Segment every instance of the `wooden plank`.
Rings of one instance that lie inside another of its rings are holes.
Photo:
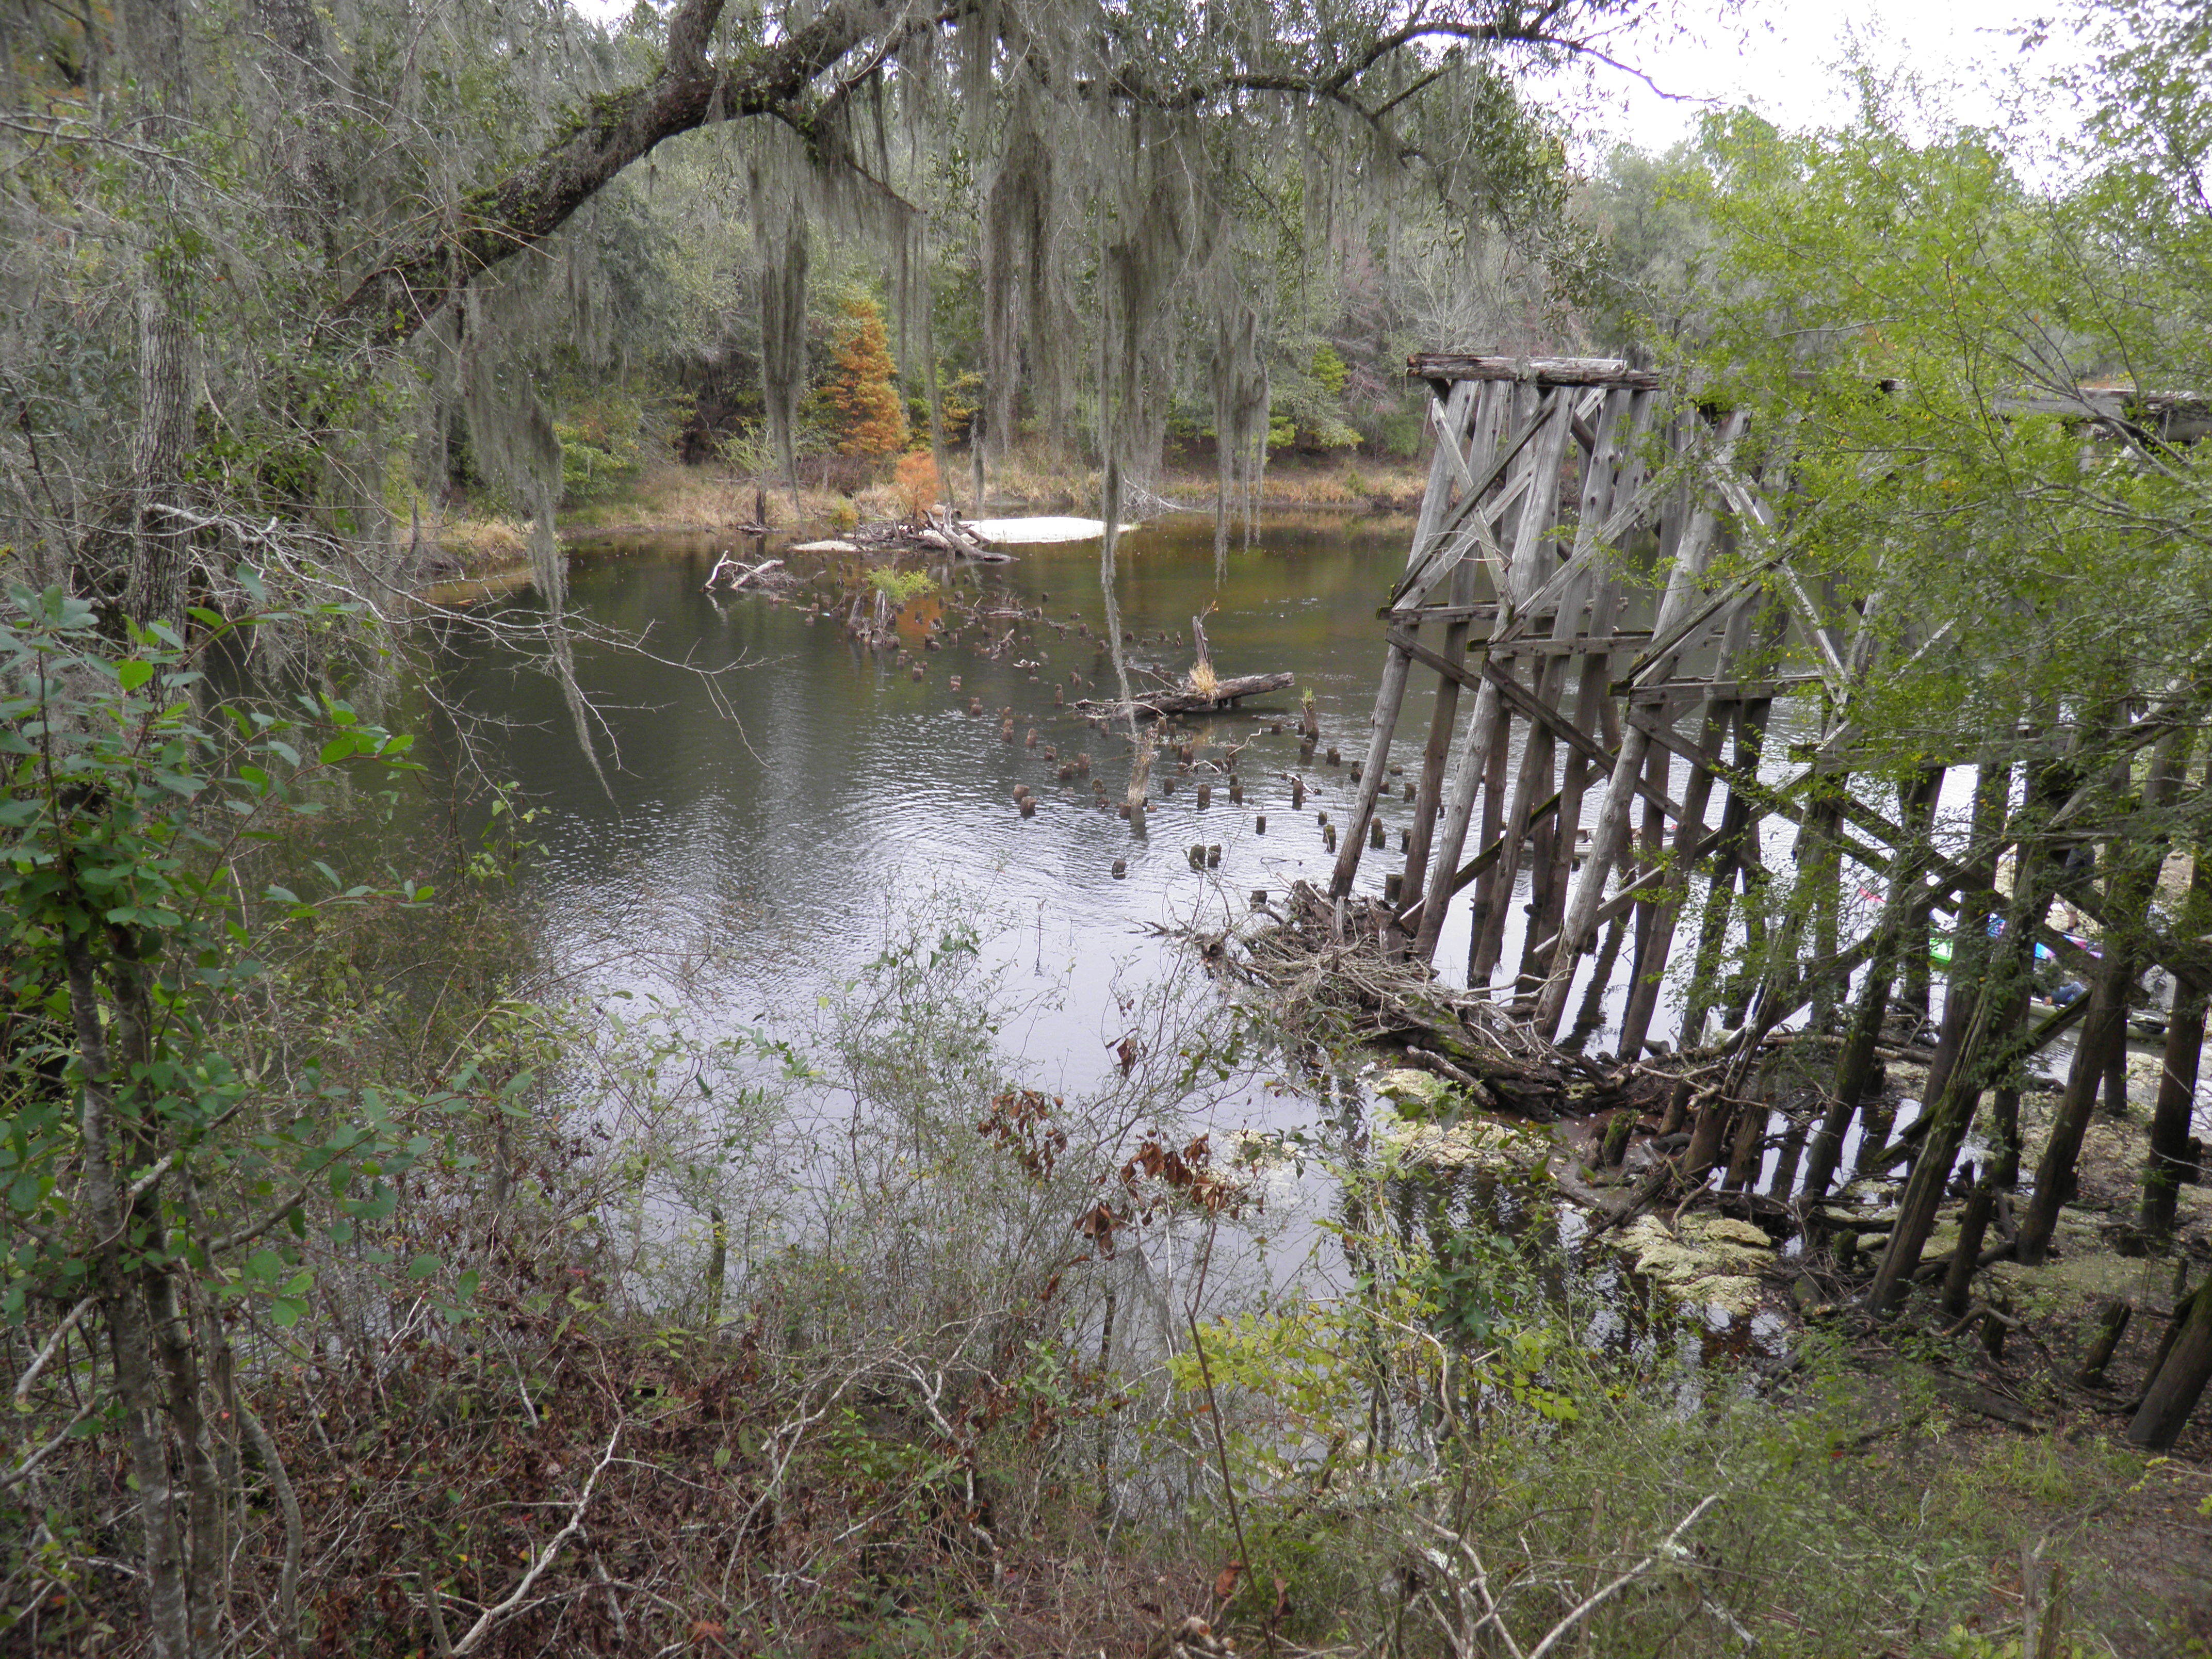
[[[1430,554],[1401,579],[1383,610],[1419,607],[1462,559],[1474,556],[1492,565],[1495,586],[1504,588],[1507,560],[1493,527],[1528,490],[1534,468],[1524,466],[1517,471],[1493,499],[1472,507],[1466,498],[1451,508],[1445,525],[1433,532]]]
[[[1420,559],[1409,558],[1407,574],[1399,581],[1392,603],[1431,591],[1467,546],[1475,546],[1502,568],[1504,558],[1493,530],[1528,489],[1534,470],[1520,463],[1527,445],[1540,428],[1540,415],[1531,418],[1510,445],[1475,477],[1475,486],[1447,508],[1440,505],[1435,520],[1426,532],[1417,532],[1414,547],[1424,550]],[[1485,500],[1486,494],[1502,477],[1505,481],[1495,497]]]
[[[1662,883],[1668,866],[1663,862],[1618,888],[1613,896],[1594,911],[1594,927],[1605,925]],[[1699,837],[1689,851],[1686,862],[1692,865],[1712,853],[1719,845],[1723,832],[1716,828]],[[1538,943],[1534,951],[1547,957],[1558,949],[1559,935],[1555,933]]]
[[[1375,614],[1379,620],[1413,623],[1494,620],[1499,608],[1494,600],[1459,605],[1449,605],[1392,607],[1389,605],[1379,607]]]
[[[1811,768],[1781,786],[1768,785],[1741,773],[1740,769],[1638,708],[1631,712],[1631,722],[1654,741],[1711,772],[1715,777],[1744,797],[1759,816],[1776,815],[1802,828],[1805,808],[1784,793],[1801,787],[1815,775]],[[1887,873],[1891,856],[1837,832],[1843,850],[1856,861],[1879,873]],[[1855,804],[1847,799],[1842,816],[1850,818]],[[1892,837],[1893,846],[1904,842],[1901,830]]]
[[[1431,464],[1413,535],[1409,545],[1407,564],[1407,578],[1419,565],[1426,552],[1427,544],[1448,507],[1455,447],[1440,438]],[[1454,387],[1447,405],[1447,421],[1455,431],[1463,431],[1468,410],[1480,394],[1473,386]]]
[[[1638,959],[1621,1026],[1621,1052],[1632,1055],[1640,1053],[1656,1013],[1661,981],[1672,953],[1679,919],[1698,842],[1707,833],[1705,818],[1715,778],[1709,764],[1692,757],[1685,792],[1686,814],[1677,825],[1674,839],[1676,859],[1640,920]],[[1753,645],[1753,629],[1760,615],[1747,599],[1726,617],[1723,630],[1720,665],[1724,672],[1733,667]],[[1702,707],[1700,753],[1715,754],[1734,714],[1734,705],[1718,697],[1708,697]],[[1664,744],[1654,747],[1672,756],[1675,750]]]
[[[1462,684],[1458,678],[1445,675],[1438,684],[1416,794],[1413,823],[1408,832],[1401,885],[1404,894],[1417,896],[1422,891],[1443,783]],[[1485,384],[1473,422],[1472,451],[1479,465],[1486,463],[1510,413],[1510,391],[1499,384]],[[1452,609],[1472,611],[1478,570],[1472,562],[1463,559],[1452,569],[1449,596]],[[1463,656],[1471,617],[1447,623],[1443,637],[1443,659],[1455,661]],[[1413,637],[1408,629],[1395,629],[1393,633],[1409,641]]]
[[[1607,657],[1616,652],[1633,649],[1648,641],[1649,634],[1643,630],[1622,630],[1603,638],[1584,635],[1561,639],[1486,639],[1469,641],[1467,648],[1470,656],[1583,656]]]
[[[1630,706],[1638,708],[1658,706],[1675,699],[1717,699],[1726,701],[1776,698],[1826,683],[1824,676],[1816,673],[1778,675],[1760,679],[1735,679],[1718,678],[1692,681],[1674,680],[1647,687],[1638,687],[1629,694]]]
[[[1651,415],[1652,393],[1614,387],[1601,393],[1600,428],[1576,505],[1577,527],[1564,567],[1577,573],[1559,597],[1549,644],[1567,643],[1587,627],[1586,640],[1607,644],[1617,608],[1617,581],[1605,578],[1595,533],[1622,478],[1621,459],[1637,455],[1640,429]],[[1603,664],[1586,650],[1578,666],[1574,719],[1560,729],[1571,736],[1559,781],[1562,805],[1559,824],[1539,838],[1532,852],[1528,929],[1524,933],[1516,983],[1524,981],[1538,963],[1530,951],[1534,934],[1561,910],[1572,875],[1583,790],[1595,766],[1589,750],[1603,750],[1595,737],[1596,695],[1603,690]],[[1568,665],[1564,659],[1547,656],[1538,696],[1556,714],[1562,709]],[[1548,781],[1552,762],[1547,745],[1533,733],[1523,760],[1534,756],[1535,787]]]
[[[1494,868],[1503,851],[1504,837],[1494,836],[1482,851],[1460,868],[1453,877],[1447,896],[1455,896]],[[1396,914],[1400,925],[1410,932],[1417,928],[1427,896],[1417,895]],[[1558,811],[1561,799],[1557,793],[1533,809],[1530,817],[1531,827]]]

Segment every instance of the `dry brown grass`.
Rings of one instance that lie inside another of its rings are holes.
[[[804,464],[797,502],[786,483],[663,459],[651,463],[622,491],[562,514],[559,529],[567,538],[663,533],[721,534],[760,521],[772,530],[813,532],[835,524],[848,513],[862,522],[899,518],[911,507],[895,481],[866,483],[849,495],[808,483]],[[1268,508],[1407,509],[1417,503],[1425,480],[1419,470],[1406,463],[1306,465],[1290,460],[1272,470],[1262,482],[1259,499]],[[1054,464],[1026,453],[994,467],[988,511],[1097,510],[1101,474],[1088,465]],[[425,520],[424,534],[458,562],[462,579],[498,576],[527,563],[527,526],[514,519],[462,511]],[[1194,510],[1212,511],[1216,482],[1211,471],[1172,470],[1159,484],[1159,494]],[[964,514],[981,516],[972,497],[972,472],[957,462],[949,478],[951,498]]]
[[[503,518],[459,516],[434,520],[424,526],[425,538],[459,562],[463,576],[477,577],[527,562],[527,530],[520,522]]]

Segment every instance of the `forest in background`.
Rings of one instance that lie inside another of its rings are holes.
[[[1245,1652],[2167,1654],[2208,1639],[2189,1518],[2210,1503],[2197,1439],[2134,1447],[2063,1389],[2049,1431],[1975,1434],[1937,1375],[1967,1337],[1918,1301],[1899,1320],[1809,1325],[1785,1365],[1686,1378],[1665,1343],[1601,1352],[1549,1246],[1481,1225],[1384,1151],[1297,1148],[1344,1185],[1334,1279],[1273,1302],[1221,1271],[1265,1182],[1198,1136],[1206,1090],[1274,1038],[1206,986],[1159,990],[1129,1066],[1087,1099],[1036,1094],[994,1044],[994,991],[957,917],[900,939],[812,1030],[712,1046],[584,1004],[532,957],[511,891],[528,807],[461,775],[434,884],[317,863],[321,821],[376,826],[423,760],[396,726],[420,666],[423,525],[458,486],[529,525],[537,607],[440,618],[482,630],[575,689],[556,517],[660,451],[765,482],[929,448],[946,480],[1038,463],[1095,479],[1110,514],[1141,504],[1171,453],[1204,459],[1224,505],[1253,491],[1269,452],[1417,455],[1427,411],[1399,375],[1407,349],[1634,351],[1749,420],[1737,463],[1796,480],[1790,545],[1899,665],[1856,692],[1855,776],[1902,793],[1932,761],[2031,779],[2021,856],[2094,847],[2107,896],[2135,896],[2144,948],[2194,963],[2203,884],[2154,909],[2142,855],[2195,858],[2209,804],[2187,781],[2212,636],[2205,459],[2157,399],[2210,387],[2208,24],[2154,0],[2085,10],[2091,66],[2039,95],[2082,112],[2063,144],[1957,129],[1878,76],[1838,131],[1717,115],[1694,145],[1577,176],[1558,117],[1520,94],[1519,70],[1620,57],[1669,16],[1607,0],[1533,5],[644,5],[609,29],[539,3],[6,4],[0,140],[0,532],[6,570],[6,1265],[0,1310],[14,1411],[0,1486],[0,1647],[25,1653],[1020,1652]],[[2202,1281],[2205,1241],[2175,1235],[2170,1145],[2143,1158],[2135,1245]],[[2171,1319],[2197,1392],[2212,1363],[2212,1297]],[[830,1107],[874,1114],[879,1141],[816,1137]],[[1735,983],[1792,969],[1752,953],[1715,968]]]

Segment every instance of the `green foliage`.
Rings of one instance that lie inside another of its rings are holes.
[[[2212,478],[2204,445],[2160,446],[2150,429],[2098,412],[2084,387],[2117,382],[2124,394],[2212,383],[2212,313],[2202,280],[2212,240],[2203,215],[2169,228],[2131,213],[2149,181],[2117,163],[2097,189],[2059,197],[2029,189],[1985,136],[1961,130],[1924,142],[1904,136],[1907,118],[1869,90],[1861,121],[1838,132],[1785,136],[1748,118],[1708,127],[1709,169],[1695,198],[1717,240],[1710,320],[1679,362],[1719,399],[1754,412],[1741,467],[1786,454],[1795,491],[1808,506],[1790,526],[1793,561],[1829,573],[1850,597],[1912,595],[1869,609],[1867,626],[1887,669],[1853,690],[1854,722],[1900,768],[1917,755],[1967,750],[2033,709],[2085,708],[2100,719],[2130,698],[2159,698],[2198,673],[2212,617],[2212,550],[2200,531]]]
[[[927,570],[900,570],[890,566],[878,566],[868,572],[871,585],[893,605],[902,605],[936,590],[936,579]]]
[[[1683,143],[1656,159],[1626,146],[1616,149],[1583,192],[1580,210],[1603,237],[1590,260],[1570,277],[1570,289],[1580,299],[1599,341],[1610,350],[1677,341],[1696,335],[1712,299],[1708,285],[1717,234],[1702,200],[1715,157],[1711,142],[1729,128],[1709,118],[1707,144]],[[1748,126],[1747,118],[1738,117],[1734,129],[1740,136]]]
[[[1343,397],[1349,377],[1349,368],[1342,356],[1333,344],[1324,341],[1316,348],[1309,369],[1313,380],[1328,397],[1340,399]]]
[[[310,1283],[298,1249],[310,1190],[329,1199],[329,1227],[349,1231],[391,1213],[394,1180],[427,1152],[382,1095],[333,1095],[313,1068],[283,1079],[236,1060],[222,1037],[235,1009],[270,970],[255,947],[271,918],[302,926],[335,908],[430,896],[410,881],[398,893],[349,884],[319,863],[313,897],[271,882],[249,900],[239,874],[252,849],[281,836],[290,821],[325,810],[318,780],[410,769],[410,740],[362,720],[343,702],[301,696],[289,712],[235,698],[213,706],[201,659],[165,628],[132,634],[127,656],[111,657],[93,608],[59,592],[17,591],[0,634],[0,750],[14,757],[1,821],[10,837],[0,859],[12,1039],[9,1105],[0,1169],[16,1232],[0,1314],[19,1321],[30,1297],[109,1293],[116,1277],[182,1259],[212,1297],[262,1303],[280,1328],[304,1312]],[[126,1234],[114,1238],[99,1218],[125,1188],[137,1192]],[[198,617],[211,649],[239,630],[210,612]],[[414,1278],[436,1273],[434,1255],[413,1263]]]
[[[612,494],[637,475],[642,459],[641,429],[646,417],[642,399],[611,390],[590,399],[568,403],[553,425],[562,447],[562,501],[574,505]]]

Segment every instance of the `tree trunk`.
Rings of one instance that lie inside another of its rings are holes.
[[[128,1125],[118,1121],[115,1075],[91,945],[82,935],[64,942],[72,1025],[81,1067],[80,1129],[87,1214],[100,1241],[94,1255],[94,1290],[110,1339],[117,1389],[135,1480],[143,1564],[148,1582],[149,1636],[157,1659],[198,1659],[190,1610],[185,1547],[171,1486],[159,1390],[152,1364],[154,1343],[139,1276],[125,1262],[143,1247],[125,1205],[126,1172],[133,1167]],[[113,1022],[129,1060],[130,1036],[143,1027]]]
[[[1739,791],[1731,788],[1725,803],[1702,918],[1695,964],[1697,969],[1686,1002],[1679,1037],[1682,1048],[1695,1046],[1707,1012],[1719,1001],[1719,964],[1735,881],[1746,868],[1745,849],[1758,832],[1749,800]],[[1746,777],[1756,777],[1771,702],[1764,699],[1739,706],[1733,757],[1735,769]]]
[[[2165,1043],[2160,1083],[2150,1127],[2140,1218],[2143,1230],[2155,1237],[2170,1234],[2174,1224],[2179,1184],[2185,1166],[2206,1021],[2209,982],[2194,975],[2177,974]],[[2207,914],[2212,914],[2212,860],[2200,854],[2193,860],[2188,895],[2174,932],[2184,936],[2202,935]],[[2212,789],[2212,759],[2207,759],[2206,787]]]
[[[2207,1279],[2191,1297],[2174,1309],[2174,1335],[2125,1433],[2131,1443],[2155,1452],[2167,1451],[2174,1445],[2212,1375],[2212,1279]]]
[[[2091,1001],[2069,1068],[2066,1088],[2037,1172],[2034,1194],[2021,1225],[2017,1246],[2021,1262],[2033,1267],[2045,1261],[2061,1209],[2074,1194],[2076,1160],[2100,1087],[2107,1054],[2113,1044],[2124,1045],[2124,982],[2119,981],[2130,953],[2108,939],[2106,957],[2089,994]]]
[[[1930,967],[1929,957],[1930,906],[1923,902],[1905,918],[1899,958],[1903,982],[1897,999],[1899,1010],[1912,1018],[1916,1029],[1928,1019],[1930,1009]],[[1909,787],[1900,793],[1900,821],[1924,856],[1932,848],[1935,814],[1947,769],[1940,765],[1924,768]]]
[[[1985,1168],[1972,1187],[1960,1223],[1960,1237],[1945,1280],[1942,1305],[1945,1314],[1954,1318],[1962,1317],[1968,1311],[1973,1275],[1994,1207],[1996,1187],[1992,1171]]]
[[[1893,1311],[1916,1270],[1950,1175],[1984,1088],[2026,1056],[2031,1039],[2018,1025],[2027,1003],[2035,930],[2050,902],[2048,866],[2022,856],[2006,932],[2007,950],[1990,951],[1949,1079],[1927,1111],[1927,1126],[1903,1194],[1893,1231],[1868,1297],[1869,1310],[1879,1316]],[[1863,1152],[1859,1167],[1870,1168],[1869,1154]]]
[[[137,624],[182,623],[188,587],[191,531],[182,517],[184,465],[191,444],[197,356],[189,260],[173,246],[181,231],[157,210],[151,228],[155,242],[143,255],[137,279],[137,422],[131,442],[131,557],[123,594],[125,612]],[[143,104],[141,131],[146,141],[158,144],[181,141],[192,112],[184,17],[177,0],[131,0],[122,9],[126,54]],[[167,191],[151,187],[149,199],[162,203]]]
[[[1960,1052],[1960,1060],[1942,1097],[1930,1107],[1928,1129],[1900,1201],[1898,1218],[1867,1297],[1868,1309],[1878,1316],[1892,1312],[1909,1283],[1933,1226],[1948,1179],[1974,1113],[1983,1085],[1984,1058],[1997,1002],[2003,990],[1995,975],[1984,979]]]
[[[2159,1091],[2149,1133],[2148,1153],[2144,1170],[2140,1219],[2143,1231],[2158,1237],[2171,1234],[2175,1222],[2179,1186],[2188,1165],[2188,1145],[2206,1022],[2207,991],[2194,981],[2179,980],[2165,1043]]]
[[[2073,1197],[2079,1152],[2113,1049],[2124,1053],[2127,1010],[2141,935],[2165,848],[2163,836],[2150,836],[2124,846],[2117,836],[2111,843],[2103,953],[2090,994],[2093,1000],[2075,1052],[2066,1091],[2038,1170],[2035,1193],[2019,1230],[2018,1260],[2031,1266],[2045,1261],[2063,1206]],[[2180,787],[2184,737],[2178,733],[2161,741],[2153,756],[2141,806],[2153,816],[2171,805]]]
[[[1814,1139],[1807,1162],[1805,1189],[1810,1197],[1824,1197],[1839,1163],[1842,1146],[1873,1077],[1876,1046],[1900,947],[1899,906],[1906,889],[1917,884],[1902,873],[1902,858],[1893,866],[1889,896],[1853,1023],[1839,1054],[1830,1103]]]

